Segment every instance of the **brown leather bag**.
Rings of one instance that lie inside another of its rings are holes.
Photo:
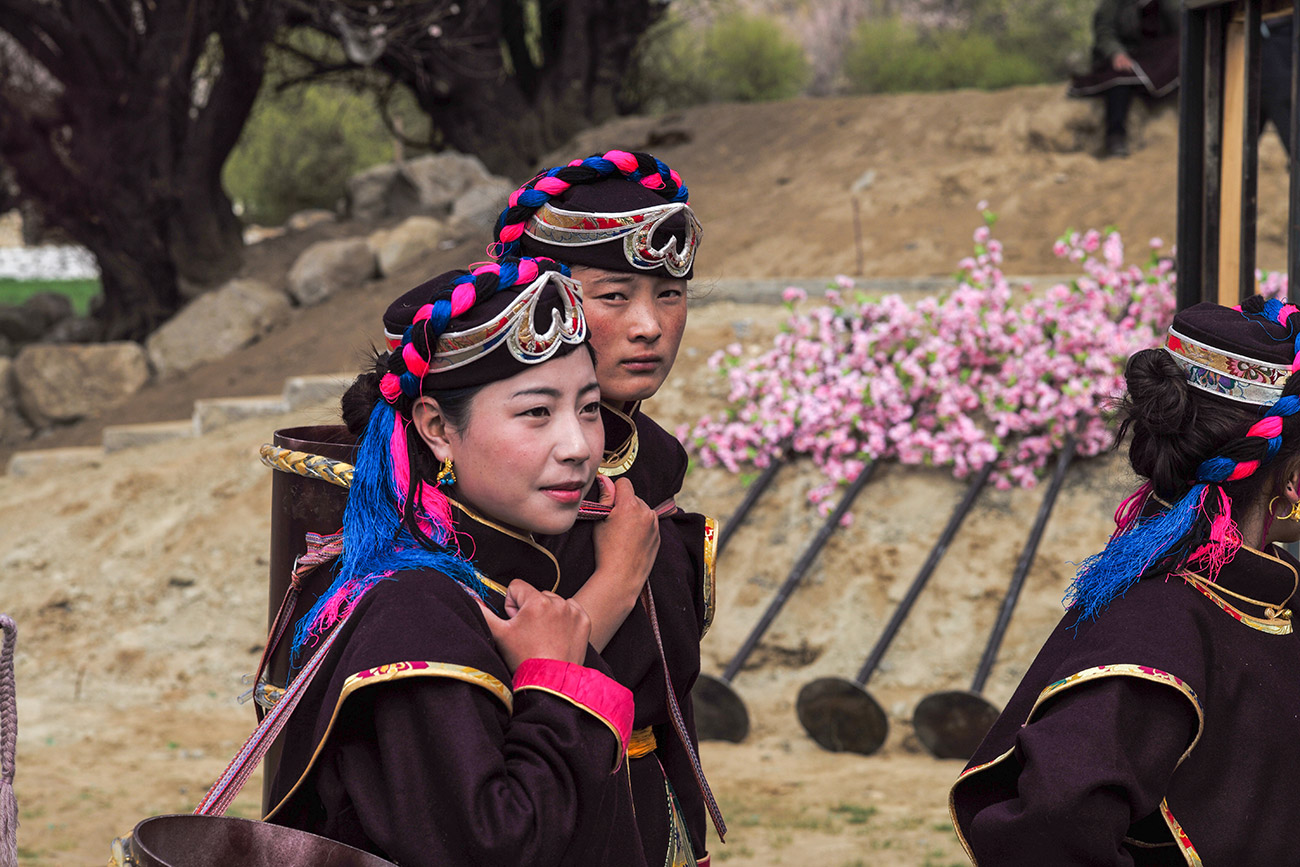
[[[150,817],[140,822],[129,838],[115,841],[112,867],[286,867],[396,867],[393,863],[374,855],[321,836],[275,824],[233,817],[179,814]]]

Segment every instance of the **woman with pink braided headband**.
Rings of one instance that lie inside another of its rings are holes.
[[[498,218],[494,255],[545,255],[570,265],[581,284],[601,392],[607,446],[601,474],[615,480],[615,503],[635,494],[652,506],[671,504],[681,487],[688,462],[682,446],[641,410],[641,402],[655,396],[672,369],[687,320],[687,291],[702,230],[689,203],[687,187],[678,173],[651,154],[614,150],[543,170],[509,197],[509,206]],[[713,616],[713,577],[716,523],[703,515],[668,509],[660,523],[660,547],[647,584],[589,579],[603,578],[595,553],[610,533],[610,527],[580,520],[569,532],[542,541],[561,563],[561,595],[579,600],[592,619],[592,642],[614,674],[635,695],[637,743],[629,763],[637,824],[649,864],[708,864],[706,831],[711,821],[721,838],[726,828],[699,761],[690,691],[700,671],[699,643]]]
[[[1296,862],[1292,831],[1300,822],[1300,802],[1288,797],[1300,759],[1296,722],[1300,717],[1300,637],[1293,632],[1290,605],[1296,594],[1300,564],[1278,544],[1300,540],[1300,375],[1300,318],[1295,307],[1256,296],[1235,309],[1202,303],[1176,314],[1163,347],[1136,353],[1128,363],[1118,442],[1130,434],[1129,460],[1143,484],[1116,512],[1116,530],[1104,550],[1082,561],[1065,601],[1067,610],[949,796],[953,821],[972,861],[989,865],[1270,865]]]
[[[318,649],[325,655],[286,726],[267,820],[338,840],[404,865],[646,865],[622,773],[632,731],[633,700],[589,645],[590,621],[580,604],[556,594],[560,567],[533,536],[565,532],[578,516],[583,495],[593,489],[603,447],[599,395],[578,285],[566,267],[548,259],[518,258],[439,275],[395,300],[383,318],[387,346],[342,398],[343,420],[360,441],[333,582],[301,620],[293,644],[298,668]],[[600,551],[606,572],[628,570],[644,581],[657,541],[656,517],[644,503],[629,496],[610,509],[608,519],[628,542],[617,551]]]

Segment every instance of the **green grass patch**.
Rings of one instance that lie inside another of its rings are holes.
[[[97,279],[53,280],[20,280],[13,278],[0,278],[0,305],[12,306],[21,304],[28,298],[38,293],[51,292],[62,294],[70,299],[77,315],[87,315],[91,301],[102,293],[101,282]]]

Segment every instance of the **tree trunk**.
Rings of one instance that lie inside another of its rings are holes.
[[[0,7],[0,27],[59,87],[22,91],[0,78],[0,156],[10,169],[23,198],[36,204],[43,218],[95,253],[102,275],[104,302],[96,312],[107,338],[143,339],[183,304],[177,277],[207,287],[233,276],[241,261],[242,233],[220,182],[221,165],[237,140],[263,76],[262,48],[274,29],[270,3],[176,0],[142,6],[115,0],[5,0]]]

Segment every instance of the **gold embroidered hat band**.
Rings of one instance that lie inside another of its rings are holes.
[[[1290,365],[1266,362],[1205,344],[1180,333],[1171,327],[1164,347],[1183,371],[1191,387],[1239,402],[1262,406],[1272,405],[1281,397],[1283,387],[1291,372]]]

